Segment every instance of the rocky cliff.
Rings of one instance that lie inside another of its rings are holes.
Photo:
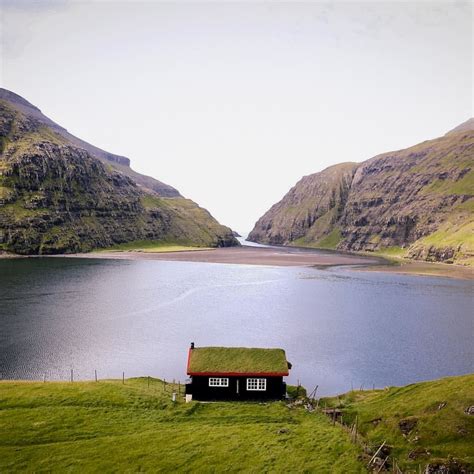
[[[250,234],[249,239],[257,242],[286,245],[293,243],[303,245],[318,241],[324,247],[324,242],[330,235],[344,210],[352,180],[357,167],[356,163],[342,163],[328,168],[322,172],[303,177],[285,196],[281,201],[276,204],[259,220]]]
[[[100,160],[109,166],[111,166],[127,176],[133,179],[136,184],[148,191],[152,191],[163,197],[179,197],[180,193],[176,189],[169,185],[148,176],[135,172],[130,166],[130,159],[122,156],[110,153],[92,145],[74,136],[65,129],[47,117],[35,106],[30,103],[22,97],[6,89],[0,88],[0,99],[6,102],[24,115],[35,120],[36,123],[43,125],[52,130],[65,139],[67,143],[88,151],[90,155]]]
[[[17,95],[2,89],[0,95],[0,249],[21,254],[48,254],[80,252],[137,240],[154,240],[185,243],[189,245],[208,246],[239,245],[230,229],[221,225],[206,211],[190,200],[184,198],[172,187],[131,170],[128,158],[107,153],[71,135],[64,129],[47,118],[35,107]]]
[[[304,177],[284,197],[259,219],[249,236],[250,240],[265,243],[310,246],[352,251],[387,251],[398,255],[416,259],[472,264],[474,260],[474,199],[474,120],[470,119],[442,137],[424,142],[404,150],[382,154],[360,164],[346,163],[331,167],[319,173]]]

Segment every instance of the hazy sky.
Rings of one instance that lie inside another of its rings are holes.
[[[38,106],[44,113],[76,135],[97,146],[131,158],[133,168],[172,185],[210,211],[221,222],[241,232],[250,230],[256,220],[303,176],[342,161],[361,161],[381,152],[402,148],[440,135],[473,115],[473,2],[329,2],[209,2],[29,2],[18,0],[2,2],[1,84]]]

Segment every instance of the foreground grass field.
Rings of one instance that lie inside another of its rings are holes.
[[[319,411],[308,412],[303,406],[289,406],[284,402],[258,403],[184,403],[181,396],[172,402],[172,392],[177,392],[179,387],[154,379],[142,378],[93,382],[0,382],[0,472],[142,472],[287,472],[354,473],[367,472],[367,462],[382,443],[387,442],[381,457],[390,456],[385,468],[392,472],[395,463],[405,473],[431,472],[456,473],[474,472],[474,417],[469,408],[474,412],[474,374],[373,391],[353,391],[341,396],[319,400],[319,408],[339,407],[342,411],[343,427]],[[358,428],[357,442],[351,443],[347,427],[356,424]],[[424,471],[429,464],[432,470]]]
[[[72,383],[40,382],[0,382],[0,472],[79,472],[143,471],[214,472],[283,472],[354,473],[365,472],[364,464],[359,460],[360,448],[351,443],[346,432],[339,426],[333,427],[327,417],[320,413],[309,413],[302,408],[288,408],[284,402],[262,403],[184,403],[180,396],[175,404],[171,399],[171,392],[178,388],[155,379],[139,378],[122,381],[76,382]]]
[[[321,400],[322,405],[341,408],[343,415],[343,422],[348,425],[355,423],[357,417],[358,430],[370,447],[379,446],[385,441],[391,449],[390,455],[394,458],[401,469],[410,472],[417,472],[424,469],[427,464],[448,466],[450,471],[429,471],[434,472],[474,472],[474,374],[413,384],[403,387],[392,387],[386,390],[362,391],[353,391],[341,396]],[[455,470],[462,467],[466,470]],[[471,406],[472,413],[468,414]]]

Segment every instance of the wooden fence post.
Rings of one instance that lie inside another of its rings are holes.
[[[97,375],[97,370],[95,369],[94,373],[95,371],[95,382],[99,381],[98,380]]]
[[[377,473],[380,473],[383,468],[385,464],[388,459],[388,455],[384,460],[383,462],[377,471]]]
[[[367,467],[369,467],[373,461],[377,456],[377,455],[381,450],[385,444],[386,442],[386,440],[384,440],[384,441],[380,446],[372,457],[367,465]]]

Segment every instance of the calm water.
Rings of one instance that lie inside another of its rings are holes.
[[[284,347],[293,366],[289,382],[299,380],[311,390],[318,383],[322,394],[332,394],[355,387],[381,387],[473,371],[473,297],[471,282],[444,279],[358,272],[339,269],[325,270],[175,262],[42,258],[0,262],[0,373],[3,378],[15,379],[68,379],[72,367],[77,378],[92,379],[96,368],[100,377],[113,377],[146,375],[184,380],[188,345],[192,340],[198,345],[222,345]]]

